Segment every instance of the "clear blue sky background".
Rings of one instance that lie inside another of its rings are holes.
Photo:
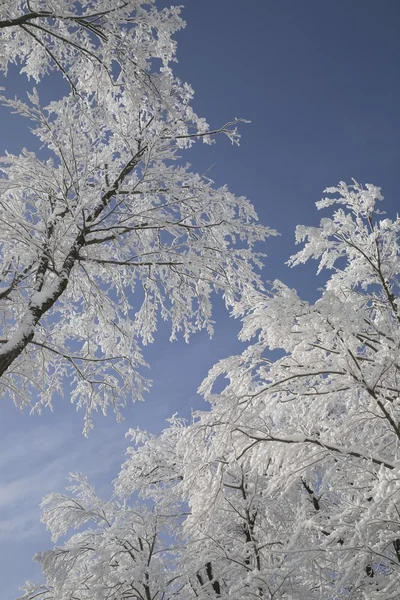
[[[195,109],[215,127],[236,116],[253,121],[242,128],[242,146],[237,149],[221,138],[213,148],[200,145],[185,156],[200,172],[214,164],[210,176],[219,184],[227,183],[233,192],[252,198],[262,222],[279,230],[282,237],[270,239],[262,250],[268,253],[264,274],[266,279],[279,278],[299,289],[304,297],[312,299],[323,280],[314,277],[315,265],[290,270],[283,265],[293,250],[295,224],[316,224],[320,217],[314,206],[325,187],[352,178],[382,186],[389,215],[393,217],[400,207],[397,191],[400,153],[399,73],[400,61],[400,2],[396,0],[199,0],[186,0],[185,16],[188,27],[178,35],[179,47],[177,73],[196,89]],[[203,335],[196,335],[188,347],[183,343],[168,344],[168,329],[162,326],[155,344],[145,350],[154,384],[145,404],[130,406],[125,412],[126,422],[118,426],[112,416],[99,418],[88,441],[81,436],[82,417],[67,400],[55,403],[54,412],[33,417],[19,413],[5,398],[0,405],[0,600],[16,598],[18,587],[26,579],[38,579],[39,573],[31,555],[52,545],[40,521],[39,503],[43,494],[63,488],[68,471],[84,471],[106,493],[124,457],[126,429],[138,425],[155,432],[163,428],[167,417],[176,411],[188,416],[192,407],[202,406],[195,390],[215,361],[241,350],[236,338],[240,325],[228,318],[220,301],[216,302],[217,333],[212,343]],[[0,147],[15,152],[31,143],[26,134],[27,123],[9,119],[3,109],[0,113]],[[28,87],[26,79],[5,85]],[[47,90],[52,94],[50,79]]]

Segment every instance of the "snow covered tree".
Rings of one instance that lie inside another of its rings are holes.
[[[306,244],[289,262],[293,266],[314,257],[331,272],[321,297],[314,303],[306,302],[281,282],[273,282],[269,294],[253,294],[253,311],[245,317],[241,337],[244,341],[256,338],[241,355],[224,360],[213,368],[200,390],[211,403],[211,410],[196,414],[194,422],[185,428],[168,428],[160,438],[151,439],[130,455],[121,472],[116,488],[124,494],[142,477],[143,487],[156,503],[163,502],[163,489],[168,481],[168,496],[179,498],[191,508],[183,526],[192,548],[186,559],[192,571],[205,574],[206,561],[212,566],[213,583],[218,582],[220,597],[240,599],[250,597],[304,599],[314,598],[393,599],[398,596],[400,569],[399,423],[400,371],[399,251],[400,221],[386,218],[377,205],[383,198],[376,186],[341,185],[328,190],[332,196],[317,203],[320,210],[334,205],[333,216],[322,219],[319,228],[297,227],[297,240]],[[215,381],[224,375],[229,382],[222,393],[213,394]],[[162,487],[154,491],[158,472]]]
[[[226,502],[233,506],[224,489],[234,469],[246,469],[246,479],[257,481],[256,506],[262,505],[261,519],[268,518],[268,524],[254,533],[259,548],[260,570],[264,597],[396,599],[400,583],[400,528],[399,453],[400,349],[399,258],[400,219],[392,220],[385,218],[377,205],[382,199],[380,190],[373,185],[342,184],[327,191],[332,195],[318,203],[318,208],[335,207],[332,217],[322,219],[319,227],[297,227],[297,242],[305,242],[304,248],[289,261],[293,266],[312,258],[319,260],[319,270],[326,269],[332,271],[321,297],[313,304],[300,299],[296,292],[280,282],[273,283],[270,295],[255,295],[253,312],[245,318],[241,339],[257,338],[242,355],[225,360],[214,367],[200,389],[212,403],[211,412],[200,414],[197,422],[188,430],[187,452],[203,439],[204,458],[187,460],[188,465],[196,465],[196,478],[202,477],[202,485],[188,484],[192,514],[187,521],[199,522],[219,506],[219,518],[223,520]],[[230,380],[222,394],[212,395],[214,382],[222,374]],[[222,533],[214,539],[220,550],[220,556],[229,554]],[[209,535],[215,536],[216,527],[209,522]],[[205,472],[213,474],[206,486]]]
[[[174,587],[175,577],[171,570],[173,554],[165,549],[160,534],[164,519],[142,505],[130,507],[116,500],[106,501],[100,499],[85,477],[75,474],[71,479],[70,495],[52,494],[44,499],[43,521],[51,532],[55,541],[71,529],[79,530],[63,544],[50,551],[39,553],[35,558],[40,564],[46,577],[46,584],[41,587],[27,581],[23,600],[30,600],[39,597],[49,600],[68,600],[72,598],[83,600],[120,600],[124,599],[141,600],[165,599],[169,597],[167,588]]]
[[[217,189],[209,179],[195,173],[179,160],[181,152],[200,139],[209,144],[217,133],[225,134],[234,143],[238,141],[237,120],[212,131],[191,109],[192,89],[174,77],[169,65],[175,54],[175,43],[170,36],[184,24],[177,8],[157,10],[153,2],[94,0],[82,4],[68,0],[0,3],[0,35],[8,50],[1,65],[5,71],[9,61],[22,61],[23,71],[37,80],[56,67],[69,82],[70,94],[43,107],[37,89],[28,94],[28,100],[1,98],[6,107],[33,121],[33,133],[41,142],[39,154],[25,149],[17,156],[7,154],[1,161],[0,198],[1,239],[0,290],[1,327],[0,370],[2,392],[21,408],[35,400],[38,410],[62,391],[68,378],[72,400],[86,409],[85,432],[91,427],[91,411],[112,407],[118,417],[127,398],[141,398],[147,384],[140,371],[144,361],[139,344],[151,342],[159,317],[171,323],[173,339],[180,331],[187,340],[192,332],[202,328],[212,331],[210,293],[222,291],[228,308],[241,307],[241,298],[260,282],[253,268],[260,262],[252,246],[271,232],[259,224],[252,206],[247,199],[234,197],[225,186]]]
[[[314,303],[306,302],[281,282],[274,282],[268,294],[253,292],[253,310],[245,316],[241,339],[252,341],[242,355],[225,359],[214,367],[200,389],[210,403],[210,410],[196,413],[189,426],[175,416],[162,434],[155,436],[131,429],[132,446],[115,485],[118,497],[139,496],[170,524],[175,539],[174,558],[168,563],[174,571],[177,586],[174,597],[185,598],[245,600],[255,598],[274,600],[382,600],[397,599],[400,582],[400,535],[399,436],[400,366],[399,255],[400,221],[386,218],[376,204],[383,199],[378,187],[342,184],[329,190],[330,197],[317,204],[320,209],[335,206],[332,216],[323,218],[318,228],[298,227],[297,242],[305,242],[303,249],[290,260],[292,266],[312,258],[331,272],[320,298]],[[216,380],[223,375],[229,380],[223,392],[213,393]]]
[[[342,184],[329,190],[331,197],[318,203],[318,208],[336,207],[332,215],[315,228],[298,227],[297,238],[305,247],[289,261],[292,266],[314,257],[320,261],[319,267],[332,270],[321,296],[315,303],[306,302],[281,282],[273,282],[269,294],[253,293],[253,311],[244,318],[242,340],[256,338],[241,355],[224,360],[213,368],[200,390],[211,403],[211,410],[196,413],[190,425],[175,417],[159,437],[131,429],[132,446],[116,483],[116,493],[120,498],[138,495],[169,523],[175,540],[174,556],[169,563],[177,579],[173,597],[244,600],[250,598],[303,600],[318,599],[385,600],[397,598],[400,583],[399,384],[400,313],[399,308],[399,256],[400,220],[386,219],[376,205],[383,198],[378,187]],[[213,395],[214,383],[222,375],[229,380],[223,392]],[[54,563],[46,575],[52,582]],[[62,533],[65,527],[63,515],[59,515]]]

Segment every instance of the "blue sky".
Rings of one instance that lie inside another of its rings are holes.
[[[315,264],[290,270],[283,264],[294,250],[294,231],[296,224],[317,224],[320,217],[314,206],[325,187],[353,178],[381,186],[386,199],[385,208],[392,217],[400,207],[397,192],[400,151],[399,73],[400,61],[400,3],[396,0],[334,0],[279,0],[197,0],[188,0],[183,13],[188,27],[177,36],[179,44],[177,74],[196,89],[194,108],[215,127],[236,116],[251,119],[251,124],[242,126],[242,144],[238,149],[222,138],[213,147],[198,145],[185,156],[200,173],[212,166],[209,174],[219,185],[227,182],[232,192],[248,196],[254,203],[262,222],[277,229],[282,236],[268,240],[262,250],[268,253],[264,275],[266,279],[279,278],[299,290],[305,298],[313,299],[322,280],[315,277]],[[240,324],[229,319],[217,298],[215,315],[217,322],[215,338],[210,342],[203,333],[194,337],[189,345],[168,342],[168,327],[162,326],[153,346],[145,350],[154,384],[146,402],[129,406],[125,412],[126,421],[118,426],[112,416],[96,418],[96,427],[88,441],[81,436],[82,417],[67,400],[56,402],[53,413],[47,412],[40,417],[20,413],[4,398],[0,406],[0,600],[16,598],[18,587],[26,579],[37,579],[39,574],[31,555],[52,545],[40,521],[39,502],[44,494],[63,488],[68,471],[83,471],[106,492],[124,457],[126,429],[137,425],[156,432],[164,427],[165,419],[176,411],[187,416],[202,403],[195,390],[215,361],[241,350],[236,338]],[[22,145],[30,146],[25,125],[9,119],[3,110],[0,114],[0,149],[17,152]],[[5,84],[9,86],[29,87],[24,79]]]

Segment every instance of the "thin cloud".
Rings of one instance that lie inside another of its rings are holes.
[[[26,439],[10,434],[1,440],[0,447],[1,482],[0,487],[0,543],[7,541],[32,537],[42,537],[46,533],[40,522],[40,504],[44,495],[51,492],[65,489],[69,472],[76,470],[86,472],[100,490],[109,492],[109,483],[117,474],[119,465],[123,461],[126,444],[121,431],[115,432],[105,431],[93,441],[83,439],[73,442],[73,435],[67,431],[51,431],[47,428],[40,427],[30,433],[28,454]]]

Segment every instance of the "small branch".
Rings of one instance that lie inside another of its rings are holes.
[[[395,470],[395,465],[376,455],[367,456],[357,451],[337,446],[330,443],[324,443],[317,439],[304,436],[303,439],[294,439],[289,437],[281,438],[275,437],[275,436],[261,437],[249,433],[240,428],[236,428],[235,430],[240,432],[250,439],[254,440],[256,442],[246,449],[246,451],[257,443],[266,442],[276,442],[288,444],[311,444],[344,456],[351,456],[368,461],[380,466],[384,466],[391,470]],[[240,458],[243,454],[243,451],[240,456]]]
[[[108,264],[120,266],[131,266],[135,267],[148,266],[172,266],[183,265],[186,263],[180,262],[174,262],[170,261],[160,262],[133,262],[129,260],[124,261],[120,261],[109,259],[98,259],[89,257],[85,257],[79,256],[78,259],[83,261],[92,262],[105,265]]]
[[[236,130],[232,130],[228,129],[231,125],[235,125],[242,122],[248,122],[243,119],[238,119],[233,121],[228,122],[220,128],[213,130],[191,134],[172,136],[160,136],[160,140],[177,139],[181,139],[198,138],[216,135],[221,133],[225,133],[229,137],[235,134]]]

